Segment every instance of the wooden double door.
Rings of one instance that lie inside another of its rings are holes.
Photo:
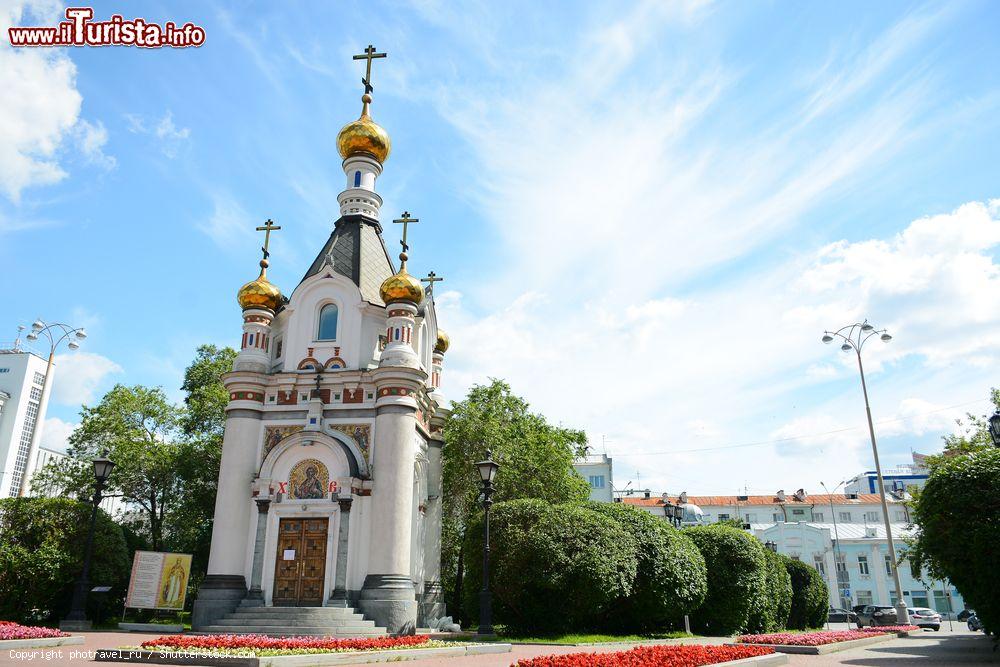
[[[325,517],[312,518],[280,518],[279,523],[274,584],[272,603],[276,606],[322,606],[323,600],[329,518]]]

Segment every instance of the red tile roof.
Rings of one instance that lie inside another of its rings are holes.
[[[849,498],[843,494],[807,494],[805,501],[800,501],[788,492],[785,497],[784,505],[828,505],[832,501],[834,505],[880,504],[880,498],[878,494],[858,494],[857,499]],[[776,495],[752,495],[744,499],[737,500],[737,496],[688,496],[688,502],[701,506],[750,506],[759,505],[764,506],[780,504]],[[665,504],[660,497],[649,498],[624,496],[622,500],[625,504],[656,507]],[[677,496],[671,496],[670,501],[674,503],[678,502]],[[896,502],[890,496],[889,502]]]

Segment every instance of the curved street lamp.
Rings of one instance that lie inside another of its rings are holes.
[[[896,608],[897,624],[904,625],[910,623],[897,566],[896,555],[889,517],[887,501],[876,441],[862,360],[862,351],[866,342],[876,336],[884,343],[891,341],[893,337],[884,329],[878,330],[866,320],[864,322],[847,325],[836,331],[825,331],[821,341],[828,344],[837,339],[842,340],[841,351],[848,352],[853,350],[856,354],[865,404],[870,437],[876,470],[878,486],[888,546],[892,562],[892,572],[897,599]]]
[[[482,588],[480,592],[480,611],[479,626],[477,632],[477,636],[491,636],[495,635],[492,623],[492,596],[489,585],[489,555],[490,551],[489,540],[489,515],[494,489],[494,482],[499,464],[493,461],[491,451],[487,450],[486,459],[475,464],[480,476],[482,484],[482,502],[484,510],[484,530]]]
[[[995,447],[1000,447],[1000,408],[998,408],[992,416],[988,420],[988,430]]]
[[[26,340],[36,343],[42,335],[48,340],[50,347],[45,375],[43,380],[41,394],[39,400],[39,417],[42,407],[46,404],[50,386],[49,379],[52,371],[54,355],[59,346],[66,341],[69,350],[77,350],[80,346],[80,341],[86,338],[87,334],[83,327],[75,328],[62,323],[55,323],[47,324],[38,318],[31,326],[31,332],[26,335]],[[37,418],[33,429],[28,453],[21,476],[18,492],[19,498],[27,495],[29,490],[31,466],[36,457],[40,440],[41,424]]]

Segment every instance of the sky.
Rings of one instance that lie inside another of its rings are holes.
[[[370,43],[390,55],[375,64],[373,116],[392,136],[393,150],[378,184],[385,214],[408,209],[422,221],[410,230],[411,272],[444,275],[436,291],[440,322],[451,337],[442,390],[458,401],[472,385],[500,377],[554,423],[586,430],[593,450],[614,458],[614,485],[690,494],[819,490],[873,467],[856,359],[820,342],[824,330],[867,319],[894,335],[891,343],[868,342],[865,362],[883,466],[907,463],[912,451],[934,452],[964,413],[986,414],[1000,356],[1000,8],[995,2],[505,2],[96,2],[95,20],[113,15],[204,27],[205,45],[186,49],[93,48],[13,49],[5,38],[9,25],[55,25],[66,5],[48,0],[0,1],[0,259],[9,281],[0,340],[37,317],[87,327],[90,336],[78,352],[61,354],[43,441],[60,448],[77,421],[80,404],[93,404],[115,383],[158,385],[179,401],[182,374],[199,344],[238,345],[242,331],[235,291],[256,274],[258,224],[272,217],[283,229],[272,237],[271,279],[289,292],[333,229],[344,179],[334,141],[341,126],[358,116],[361,66],[350,58]],[[395,245],[400,229],[387,224],[386,243]]]

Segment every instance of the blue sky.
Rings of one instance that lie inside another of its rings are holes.
[[[932,451],[965,410],[982,413],[1000,356],[1000,163],[1000,7],[986,0],[948,3],[651,2],[647,3],[95,3],[96,19],[116,14],[204,26],[207,42],[198,49],[84,48],[48,51],[0,49],[0,86],[12,93],[0,114],[0,259],[13,279],[1,339],[36,316],[86,325],[91,335],[81,353],[62,361],[46,439],[53,444],[71,428],[80,402],[95,400],[115,382],[160,384],[176,397],[183,369],[200,342],[236,345],[241,331],[234,290],[254,276],[259,240],[251,229],[269,216],[284,227],[274,238],[271,278],[287,291],[294,287],[332,228],[343,177],[334,141],[339,128],[359,113],[361,67],[349,57],[371,42],[390,57],[376,64],[374,116],[392,135],[393,152],[378,183],[388,216],[407,208],[422,219],[411,235],[413,270],[447,277],[437,292],[442,323],[452,336],[443,389],[457,400],[470,384],[501,376],[555,422],[586,428],[598,452],[605,435],[619,487],[634,477],[658,491],[763,492],[835,482],[871,466],[855,368],[818,340],[824,329],[867,317],[893,331],[894,343],[870,350],[871,391],[886,463],[904,462],[912,449]],[[51,25],[65,6],[47,1],[4,3],[3,24]],[[776,439],[781,443],[716,449]]]

